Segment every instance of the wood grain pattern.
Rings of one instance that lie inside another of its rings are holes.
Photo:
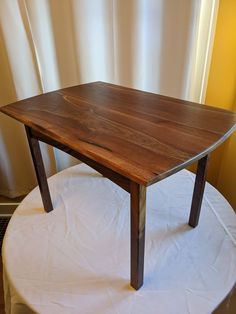
[[[44,135],[83,155],[133,181],[146,186],[158,181],[169,175],[174,173],[206,155],[222,142],[232,133],[236,126],[236,115],[228,111],[192,103],[172,98],[144,92],[100,82],[96,82],[63,89],[37,96],[2,107],[1,111],[5,113]]]

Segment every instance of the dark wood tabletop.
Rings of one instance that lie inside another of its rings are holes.
[[[236,126],[236,114],[209,106],[199,104],[118,86],[101,82],[95,82],[51,92],[24,100],[2,107],[1,111],[49,137],[57,140],[68,147],[134,181],[147,186],[185,167],[189,164],[207,154],[214,149],[232,133]]]

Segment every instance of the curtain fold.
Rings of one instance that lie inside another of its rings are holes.
[[[0,5],[0,106],[42,93],[73,85],[99,80],[181,98],[186,98],[189,91],[189,78],[194,61],[192,57],[200,7],[198,0],[112,0],[1,0]],[[36,184],[35,177],[23,126],[0,113],[0,194],[12,197],[28,193]],[[42,151],[47,174],[50,175],[77,162],[74,158],[41,142]]]

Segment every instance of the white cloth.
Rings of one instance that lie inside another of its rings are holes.
[[[212,30],[217,15],[214,9],[218,0],[201,1],[197,0],[183,0],[179,1],[167,0],[46,0],[0,0],[0,106],[45,92],[69,86],[95,81],[104,81],[150,91],[176,97],[203,102],[201,90],[207,83],[207,65],[210,59],[211,51],[208,46],[213,41]],[[27,142],[23,126],[7,116],[0,114],[0,194],[10,197],[27,194],[36,184]],[[49,176],[78,162],[59,150],[45,144],[41,144],[46,171]]]
[[[84,164],[64,170],[50,178],[49,184],[55,210],[47,214],[43,209],[39,189],[35,189],[24,199],[15,212],[6,231],[3,248],[4,286],[7,314],[43,313],[48,314],[95,314],[132,314],[177,314],[194,313],[199,314],[210,313],[222,300],[231,289],[236,279],[236,219],[233,210],[221,194],[210,185],[206,185],[199,226],[193,229],[187,225],[194,181],[194,175],[184,170],[148,188],[147,195],[146,247],[145,254],[145,276],[143,287],[137,292],[129,286],[130,273],[129,194]]]

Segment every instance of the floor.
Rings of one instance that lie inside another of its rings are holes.
[[[227,297],[219,306],[213,313],[214,314],[235,314],[236,312],[236,283],[234,287],[232,290],[228,295]]]

